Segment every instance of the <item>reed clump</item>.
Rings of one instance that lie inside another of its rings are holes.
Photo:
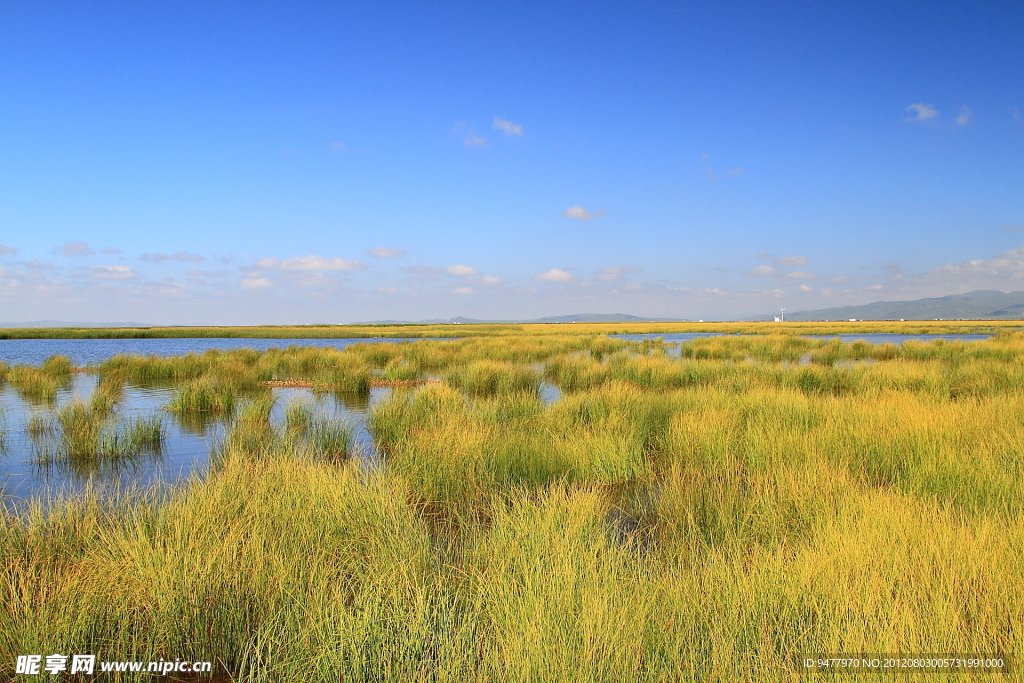
[[[69,463],[82,466],[87,470],[93,466],[117,465],[144,455],[159,455],[165,438],[165,430],[160,416],[141,416],[130,418],[117,418],[103,400],[97,401],[94,394],[89,401],[74,400],[64,404],[52,414],[35,414],[28,422],[26,430],[37,443],[37,460],[43,463]]]
[[[35,404],[46,403],[53,404],[57,397],[58,391],[68,384],[73,366],[68,358],[64,356],[51,356],[42,363],[38,368],[25,365],[18,365],[9,368],[6,373],[6,381],[13,386],[24,399]]]
[[[540,372],[530,366],[516,365],[499,361],[477,360],[448,372],[445,377],[446,381],[473,396],[487,396],[504,393],[517,392],[537,392],[541,377]]]
[[[179,413],[229,413],[234,409],[239,388],[225,382],[207,378],[202,378],[196,380],[188,381],[177,388],[168,404],[166,409]]]

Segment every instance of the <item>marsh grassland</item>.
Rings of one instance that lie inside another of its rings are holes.
[[[149,378],[174,382],[178,391],[166,409],[175,415],[219,415],[231,425],[208,474],[175,488],[138,490],[112,498],[98,492],[7,507],[0,517],[0,675],[11,675],[17,653],[96,653],[106,660],[207,659],[239,681],[807,681],[791,662],[798,653],[1024,653],[1024,336],[1012,333],[973,343],[839,344],[783,335],[709,338],[684,344],[678,357],[658,343],[629,343],[596,335],[507,335],[442,342],[355,345],[343,351],[292,348],[264,353],[240,351],[167,358],[116,357],[93,369],[113,402],[120,382]],[[429,376],[443,381],[397,389],[374,407],[368,422],[384,462],[371,468],[353,455],[350,431],[301,404],[288,405],[285,425],[270,424],[271,392],[259,383],[303,376],[319,391],[363,393],[374,379],[406,380]],[[102,422],[103,398],[61,410],[69,423],[49,427],[97,441],[62,451],[69,459],[103,451],[103,426],[93,436],[80,420]],[[54,361],[49,368],[1,368],[11,386],[45,396],[72,369]],[[924,680],[920,674],[812,675],[813,680]],[[1011,680],[1013,676],[928,674],[926,680]],[[561,398],[547,405],[539,396],[541,381],[561,388]]]

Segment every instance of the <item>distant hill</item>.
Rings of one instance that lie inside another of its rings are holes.
[[[74,328],[81,327],[95,327],[104,328],[127,327],[152,327],[152,325],[144,323],[128,322],[104,322],[100,323],[84,322],[70,322],[51,320],[41,320],[43,321],[8,323],[0,322],[0,328],[57,328],[70,327]]]
[[[1007,293],[994,290],[980,290],[961,294],[907,301],[882,301],[856,306],[847,306],[790,313],[785,314],[786,321],[830,321],[856,319],[861,320],[889,320],[978,319],[1009,320],[1024,319],[1024,292],[1020,291]],[[771,320],[773,316],[762,316],[757,319]]]
[[[555,323],[607,323],[630,322],[675,322],[681,320],[674,318],[649,318],[617,313],[607,314],[582,313],[569,315],[544,317],[533,319],[496,320],[473,319],[461,317],[446,319],[434,319],[414,321],[388,320],[371,321],[364,323],[352,323],[356,324],[532,324]]]

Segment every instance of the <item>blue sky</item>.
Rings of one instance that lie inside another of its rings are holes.
[[[646,316],[716,319],[989,289],[1024,290],[1024,166],[1024,3],[854,2],[384,3],[0,2],[0,320],[138,321],[159,324],[305,323],[448,317],[518,318],[581,312],[620,312]]]

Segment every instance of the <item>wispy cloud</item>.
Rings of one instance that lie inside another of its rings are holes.
[[[393,286],[379,286],[376,291],[382,294],[392,294],[397,292],[399,290]]]
[[[311,256],[297,257],[283,260],[275,258],[264,258],[256,261],[256,266],[261,270],[362,270],[367,267],[362,261],[339,258],[326,258],[310,255]]]
[[[122,250],[115,247],[107,247],[102,249],[100,253],[110,255],[119,255],[123,253]]]
[[[575,279],[573,275],[565,270],[557,269],[553,269],[538,275],[533,279],[537,281],[558,282],[567,282],[572,281]]]
[[[493,125],[495,129],[502,131],[506,135],[523,136],[523,129],[522,125],[514,123],[508,120],[495,116]]]
[[[956,119],[956,123],[963,126],[966,126],[970,124],[973,114],[971,110],[967,107],[963,107],[960,113]]]
[[[1018,225],[1008,224],[1001,227],[1005,231],[1015,232],[1020,231],[1024,231],[1024,223]]]
[[[761,259],[770,259],[772,258],[772,254],[765,252],[759,252],[756,254],[756,258]]]
[[[405,255],[407,252],[401,249],[392,249],[385,246],[380,246],[368,250],[368,254],[376,258],[393,258]]]
[[[927,122],[938,117],[939,113],[932,105],[921,103],[917,103],[908,106],[906,110],[914,113],[905,119],[905,121],[912,122]]]
[[[923,276],[924,280],[943,279],[952,277],[960,279],[967,277],[1000,278],[1007,278],[1016,280],[1024,278],[1024,246],[1001,253],[990,260],[974,259],[955,264],[950,263],[930,271]]]
[[[808,263],[808,259],[803,256],[791,256],[789,257],[782,257],[775,259],[774,263],[783,266],[805,265]]]
[[[799,287],[800,290],[804,292],[811,292],[812,288],[806,284],[801,284]]]
[[[452,291],[453,294],[466,295],[473,294],[474,290],[470,287],[460,287],[453,290]]]
[[[756,266],[752,271],[748,271],[746,274],[757,276],[774,276],[778,275],[778,271],[774,267],[767,265]]]
[[[725,172],[729,175],[734,175],[732,176],[741,175],[746,172],[745,171],[744,167],[740,166],[736,167]]]
[[[626,266],[621,266],[617,267],[607,267],[601,270],[595,279],[602,281],[619,281],[623,275],[641,272],[641,270],[637,268]]]
[[[333,151],[339,152],[341,151],[345,151],[349,148],[343,143],[335,141],[329,142],[329,148]]]
[[[448,266],[444,269],[451,275],[461,277],[466,277],[478,275],[480,272],[476,269],[468,266],[456,264]]]
[[[602,211],[590,212],[580,205],[575,205],[563,211],[562,215],[565,217],[580,220],[590,220],[602,217],[606,214]]]
[[[187,262],[202,262],[206,260],[202,255],[183,251],[179,251],[171,255],[164,253],[157,253],[153,254],[147,253],[142,254],[139,258],[144,261],[148,261],[156,263],[163,263],[168,261]]]
[[[18,249],[10,247],[0,244],[0,255],[15,255],[19,253]]]
[[[495,276],[491,275],[485,275],[479,279],[479,283],[490,285],[501,283],[501,279]]]
[[[474,133],[467,133],[463,139],[463,144],[467,146],[476,147],[485,146],[487,142],[487,139]]]
[[[88,271],[92,276],[102,280],[125,280],[138,277],[139,273],[127,266],[118,265],[112,266],[98,266],[93,268]]]
[[[253,290],[266,289],[274,286],[275,284],[258,272],[249,272],[243,279],[241,283],[243,288]]]
[[[789,279],[817,279],[817,275],[813,273],[809,272],[801,271],[791,271],[793,272],[786,273],[785,277]]]
[[[94,253],[92,249],[84,242],[65,242],[62,246],[55,249],[54,253],[63,254],[64,256],[73,257],[89,255]]]

